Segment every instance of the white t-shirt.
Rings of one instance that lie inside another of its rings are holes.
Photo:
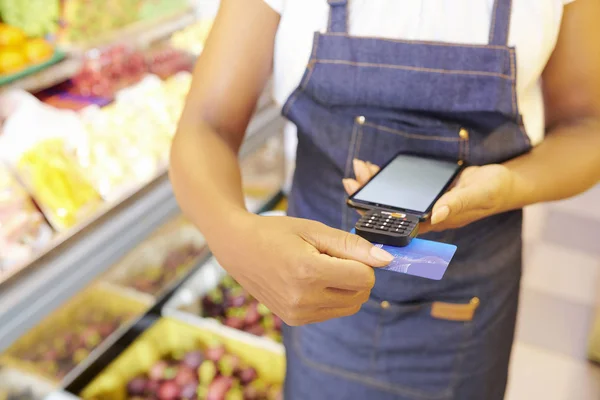
[[[349,34],[361,36],[376,36],[395,39],[436,41],[456,43],[487,44],[494,0],[349,0]],[[520,110],[529,136],[533,144],[541,142],[544,136],[544,111],[540,77],[555,46],[560,28],[564,5],[575,0],[513,0],[509,45],[516,46],[517,58],[517,92]],[[329,12],[328,0],[263,0],[282,16],[276,40],[274,74],[274,97],[281,106],[300,82],[310,56],[314,32],[326,30]]]

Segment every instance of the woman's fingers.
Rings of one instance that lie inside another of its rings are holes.
[[[379,166],[373,164],[367,161],[366,163],[369,170],[370,174],[371,177],[377,174],[380,170]]]
[[[348,195],[352,195],[355,193],[370,180],[373,176],[379,172],[380,168],[372,163],[363,161],[362,160],[354,159],[353,162],[353,167],[356,179],[346,178],[348,179],[343,179],[343,185],[345,190]],[[359,214],[364,214],[359,211]]]
[[[354,193],[360,189],[361,185],[356,180],[349,178],[343,180],[343,185],[347,194],[350,195],[354,194]]]
[[[356,179],[361,186],[367,183],[369,179],[370,179],[372,175],[370,171],[369,166],[363,160],[354,159],[353,162],[354,171]]]
[[[360,187],[366,184],[373,176],[379,172],[380,168],[372,163],[363,161],[362,160],[354,159],[353,164],[354,173],[356,178],[355,182],[356,181]]]

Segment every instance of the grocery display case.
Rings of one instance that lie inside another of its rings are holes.
[[[178,397],[191,386],[191,393],[181,396],[185,398],[205,398],[199,393],[202,388],[214,398],[224,398],[228,391],[244,392],[249,389],[259,389],[252,384],[261,383],[260,388],[269,394],[257,398],[273,400],[278,398],[284,378],[285,369],[283,353],[265,346],[265,342],[242,335],[236,331],[224,329],[201,321],[193,323],[184,322],[174,318],[161,318],[88,385],[78,394],[84,399],[124,399],[150,392],[176,391]],[[151,384],[155,388],[148,389]]]
[[[203,274],[210,269],[204,263],[209,254],[199,233],[183,223],[167,181],[155,181],[152,187],[146,187],[119,207],[67,239],[38,260],[21,274],[3,284],[0,294],[0,303],[3,308],[1,327],[4,353],[0,359],[1,364],[34,374],[57,387],[83,384],[99,373],[105,365],[123,350],[159,316],[163,306],[181,286],[186,284],[196,271]],[[37,343],[44,348],[44,337],[64,326],[75,326],[78,309],[99,315],[103,312],[108,315],[117,310],[125,312],[124,319],[99,336],[93,329],[81,329],[94,338],[90,347],[84,347],[68,367],[53,375],[54,367],[45,362],[40,370],[40,354],[29,354],[26,349],[35,349]],[[157,290],[136,287],[141,281],[136,273],[146,265],[154,267],[160,255],[166,254],[170,248],[183,249],[191,256],[182,263],[187,267],[159,286]],[[242,154],[250,154],[270,137],[276,137],[282,126],[274,122],[271,126],[275,131],[271,135],[260,132],[250,135]],[[250,210],[268,209],[273,202],[281,196],[274,186],[274,192],[268,193],[260,201],[258,197],[248,201]],[[137,277],[130,280],[135,286],[129,285],[127,277]],[[188,242],[195,244],[195,248],[189,249]],[[201,318],[192,318],[191,323],[196,323]],[[121,221],[114,221],[115,215],[121,217]],[[183,322],[190,323],[186,317]]]
[[[25,217],[27,230],[17,242],[0,243],[1,250],[9,249],[15,258],[0,258],[5,264],[0,263],[0,398],[15,399],[71,399],[79,396],[106,372],[108,377],[120,353],[139,352],[149,337],[156,337],[154,327],[168,336],[180,330],[200,344],[208,331],[217,333],[241,356],[257,351],[276,355],[275,384],[281,380],[282,353],[281,346],[210,322],[197,316],[189,321],[175,316],[163,319],[163,307],[179,289],[208,268],[204,265],[211,255],[202,235],[181,216],[168,177],[166,160],[161,160],[146,178],[113,193],[100,190],[102,182],[93,180],[92,176],[102,176],[102,169],[91,171],[83,164],[71,168],[80,169],[101,199],[85,213],[63,225],[55,217],[63,216],[41,199],[23,172],[7,162],[5,153],[3,162],[14,176],[9,179],[0,168],[0,187],[9,189],[0,200],[0,215],[20,210],[12,222],[22,224]],[[254,212],[269,210],[280,198],[285,172],[283,130],[285,123],[271,97],[270,84],[260,99],[239,154],[247,208]],[[98,38],[99,42],[158,50],[152,57],[163,60],[175,53],[164,53],[165,46],[194,56],[199,54],[219,1],[203,1],[199,10],[186,9],[158,18],[145,18],[105,37]],[[11,89],[20,89],[40,93],[37,99],[58,109],[75,110],[83,116],[97,118],[99,107],[113,108],[131,96],[131,87],[119,88],[114,99],[88,98],[89,102],[78,108],[71,107],[80,100],[69,94],[62,99],[55,93],[77,81],[91,53],[86,48],[64,47],[68,54],[65,59],[47,68],[0,87],[0,95]],[[167,82],[175,71],[156,66],[149,71],[159,76],[150,80]],[[172,7],[170,2],[149,0],[144,3],[149,7]],[[157,11],[147,8],[143,11],[149,16]],[[78,148],[77,156],[89,155]],[[43,176],[44,167],[42,163],[38,175]],[[143,86],[148,79],[144,78],[138,84]],[[194,35],[201,31],[200,42]],[[32,206],[31,198],[39,210]]]
[[[34,374],[56,385],[60,384],[65,377],[74,372],[81,363],[96,351],[102,351],[101,345],[114,334],[119,334],[119,329],[123,330],[146,312],[150,305],[147,299],[126,296],[107,285],[97,284],[81,292],[10,346],[0,358],[1,364]]]
[[[126,296],[134,303],[140,305],[138,318],[104,339],[97,348],[88,355],[87,360],[63,377],[62,383],[74,380],[100,360],[98,365],[103,365],[102,355],[115,356],[109,350],[130,331],[133,338],[144,330],[139,328],[140,320],[148,319],[144,313],[160,310],[161,306],[170,296],[198,267],[208,256],[208,250],[202,251],[203,238],[195,230],[173,228],[181,219],[167,176],[166,171],[112,208],[105,210],[86,224],[55,238],[50,247],[18,275],[3,283],[0,292],[0,344],[4,350],[27,345],[29,340],[37,341],[34,333],[41,330],[49,315],[60,319],[61,310],[68,310],[70,302],[79,297],[91,296],[81,290],[98,281],[104,282],[103,290],[112,291],[112,297]],[[247,138],[241,150],[242,169],[250,167],[244,175],[247,186],[247,206],[254,212],[269,208],[269,203],[279,198],[283,178],[278,182],[276,177],[283,177],[284,164],[281,155],[281,140],[284,123],[273,105],[263,108],[252,121]],[[145,293],[127,286],[122,280],[128,268],[118,269],[125,264],[138,268],[140,264],[132,263],[132,257],[138,258],[140,253],[151,258],[148,248],[169,247],[167,242],[180,240],[191,237],[198,248],[197,261],[156,293]],[[19,355],[11,357],[9,351],[7,364],[32,372],[19,361]],[[169,239],[164,239],[165,229],[177,232]],[[264,163],[259,162],[262,154]],[[48,376],[38,372],[43,378]],[[60,380],[54,379],[56,386]],[[0,362],[7,361],[6,356]]]
[[[72,296],[136,245],[146,236],[169,218],[175,215],[178,209],[166,171],[150,182],[124,198],[119,202],[104,205],[93,217],[81,224],[54,237],[46,249],[19,274],[3,283],[0,292],[0,350],[4,349],[50,311]],[[261,148],[273,136],[280,135],[284,124],[277,108],[273,105],[259,112],[251,123],[246,140],[241,149],[240,156],[243,160]],[[257,207],[256,200],[253,207]]]
[[[279,352],[283,351],[281,336],[281,320],[251,297],[232,280],[213,257],[206,264],[191,277],[185,283],[170,299],[162,309],[162,315],[193,323],[201,321],[238,330],[251,337],[261,337],[266,346],[274,351]]]

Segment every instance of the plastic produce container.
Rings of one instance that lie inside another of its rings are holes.
[[[142,301],[126,297],[103,285],[95,285],[86,290],[48,317],[9,347],[0,359],[0,363],[41,377],[56,383],[60,382],[81,363],[87,359],[105,340],[127,323],[147,310],[149,304]]]
[[[237,332],[221,328],[210,324],[182,322],[174,318],[163,318],[148,330],[86,387],[80,395],[84,399],[105,400],[122,400],[133,397],[130,389],[141,389],[131,382],[138,377],[146,380],[142,387],[148,397],[160,391],[169,390],[162,386],[169,381],[170,391],[182,389],[172,388],[175,381],[182,381],[180,370],[189,368],[182,368],[179,361],[157,367],[157,363],[162,360],[187,359],[188,354],[193,351],[199,351],[204,354],[199,361],[216,358],[206,350],[222,345],[227,353],[236,357],[244,364],[253,368],[262,381],[276,391],[283,381],[285,373],[285,361],[284,354],[265,347],[263,340],[242,335]],[[195,363],[191,369],[192,377],[186,377],[188,382],[199,375],[205,378],[207,374],[199,371],[208,369]],[[205,395],[193,393],[186,397],[178,390],[177,398],[206,398]],[[148,376],[154,376],[156,383],[147,384]],[[228,375],[239,376],[235,370],[230,370]],[[191,383],[191,390],[197,389],[199,385]],[[277,398],[273,395],[265,398],[270,399]],[[204,383],[204,388],[212,385]]]
[[[176,220],[166,224],[127,255],[110,269],[104,279],[108,283],[124,288],[129,291],[142,294],[156,299],[169,290],[171,286],[192,269],[207,254],[206,242],[203,236],[193,225],[181,218],[177,218]]]
[[[0,367],[0,399],[13,400],[40,400],[44,398],[55,389],[55,385],[50,382],[22,372],[15,369],[4,367]]]

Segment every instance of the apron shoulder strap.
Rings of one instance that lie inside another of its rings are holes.
[[[327,0],[330,6],[330,10],[328,28],[328,32],[335,33],[348,33],[348,0]]]
[[[494,0],[489,38],[489,45],[505,46],[508,45],[508,41],[510,29],[510,25],[512,13],[512,0]]]
[[[508,41],[512,11],[512,0],[494,0],[489,39],[489,45],[507,46]],[[335,33],[348,33],[348,0],[328,0],[330,10],[328,28],[328,32]]]

